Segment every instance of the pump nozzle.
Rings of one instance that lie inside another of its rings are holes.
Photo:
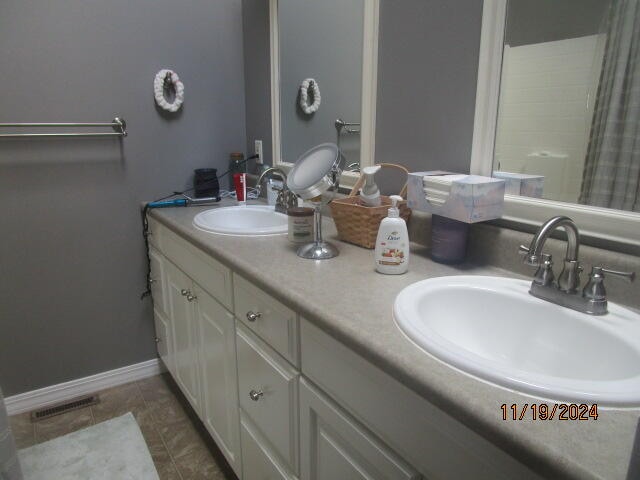
[[[388,217],[395,218],[399,217],[399,212],[398,203],[404,200],[403,199],[402,197],[398,195],[393,195],[389,197],[392,203],[392,207],[388,209]]]
[[[362,173],[365,179],[365,183],[360,192],[360,196],[363,203],[368,206],[378,206],[381,204],[380,197],[380,192],[375,180],[374,176],[382,167],[379,165],[362,168]]]

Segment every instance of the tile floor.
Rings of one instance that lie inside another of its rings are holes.
[[[79,429],[131,412],[135,416],[145,439],[161,480],[198,480],[202,479],[225,480],[238,480],[235,475],[176,385],[167,373],[98,392],[101,400],[99,404],[32,423],[29,413],[12,416],[10,420],[18,448],[23,448],[58,437]]]

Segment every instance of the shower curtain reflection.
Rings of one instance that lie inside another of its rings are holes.
[[[587,205],[640,212],[640,9],[639,0],[614,0],[611,7],[607,31],[607,41],[587,153],[579,202]]]

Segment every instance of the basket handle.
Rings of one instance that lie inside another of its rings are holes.
[[[356,196],[357,192],[364,185],[365,179],[364,175],[361,174],[348,196],[352,197]],[[384,168],[393,168],[399,170],[403,172],[408,176],[409,172],[407,168],[403,166],[398,164],[388,163],[380,163],[373,166],[378,165]],[[407,187],[406,181],[399,194],[399,195],[404,198],[406,197]]]

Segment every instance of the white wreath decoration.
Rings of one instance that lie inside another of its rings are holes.
[[[154,81],[154,94],[157,105],[165,110],[172,112],[175,112],[180,109],[184,100],[184,86],[176,73],[168,69],[161,69],[156,75]],[[175,97],[172,103],[169,103],[164,94],[165,82],[169,80],[175,91]]]
[[[303,81],[300,86],[299,97],[299,103],[301,108],[305,114],[310,115],[317,111],[321,102],[321,97],[318,82],[311,78],[308,78]],[[309,104],[309,89],[312,88],[313,103]]]

